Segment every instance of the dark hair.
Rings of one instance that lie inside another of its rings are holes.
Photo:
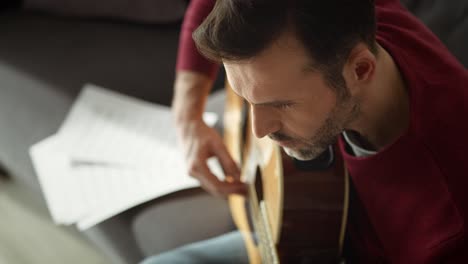
[[[376,27],[374,5],[374,0],[217,0],[213,10],[192,36],[200,52],[208,58],[217,61],[225,60],[230,61],[235,61],[252,58],[266,48],[286,30],[293,30],[310,55],[312,68],[322,71],[331,85],[335,87],[345,85],[341,70],[352,49],[357,43],[362,42],[366,44],[372,52],[376,53],[375,32]]]

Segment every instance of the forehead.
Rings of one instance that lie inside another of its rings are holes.
[[[304,48],[295,37],[290,34],[285,34],[259,54],[251,59],[233,62],[229,61],[224,61],[227,77],[234,91],[249,101],[254,103],[259,100],[263,101],[273,98],[267,98],[281,96],[290,93],[293,88],[298,86],[301,81],[307,76],[310,60]]]

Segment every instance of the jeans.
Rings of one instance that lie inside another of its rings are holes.
[[[237,230],[214,238],[194,243],[166,252],[162,254],[153,256],[146,259],[139,264],[210,264],[236,264],[249,263],[247,254],[241,234]]]

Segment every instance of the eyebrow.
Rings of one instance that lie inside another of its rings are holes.
[[[232,91],[238,96],[242,98],[250,104],[256,106],[276,106],[288,104],[292,104],[294,102],[291,100],[276,100],[268,102],[258,103],[254,103],[250,102],[246,99],[239,95],[235,90],[231,88]]]

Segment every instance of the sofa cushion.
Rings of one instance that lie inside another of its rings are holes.
[[[135,218],[133,224],[133,230],[135,238],[142,252],[145,256],[149,256],[173,249],[186,244],[214,237],[225,233],[235,229],[230,214],[228,205],[226,201],[219,198],[213,197],[199,188],[182,191],[158,199],[153,203],[151,207],[141,211]]]
[[[468,50],[466,47],[468,44],[468,1],[464,0],[436,1],[438,0],[400,0],[406,7],[432,30],[465,67],[468,67]]]
[[[180,21],[183,17],[187,3],[185,0],[101,0],[98,1],[94,0],[24,0],[23,6],[27,9],[40,10],[62,15],[70,16],[91,17],[100,17],[129,20],[144,23],[168,23]]]

